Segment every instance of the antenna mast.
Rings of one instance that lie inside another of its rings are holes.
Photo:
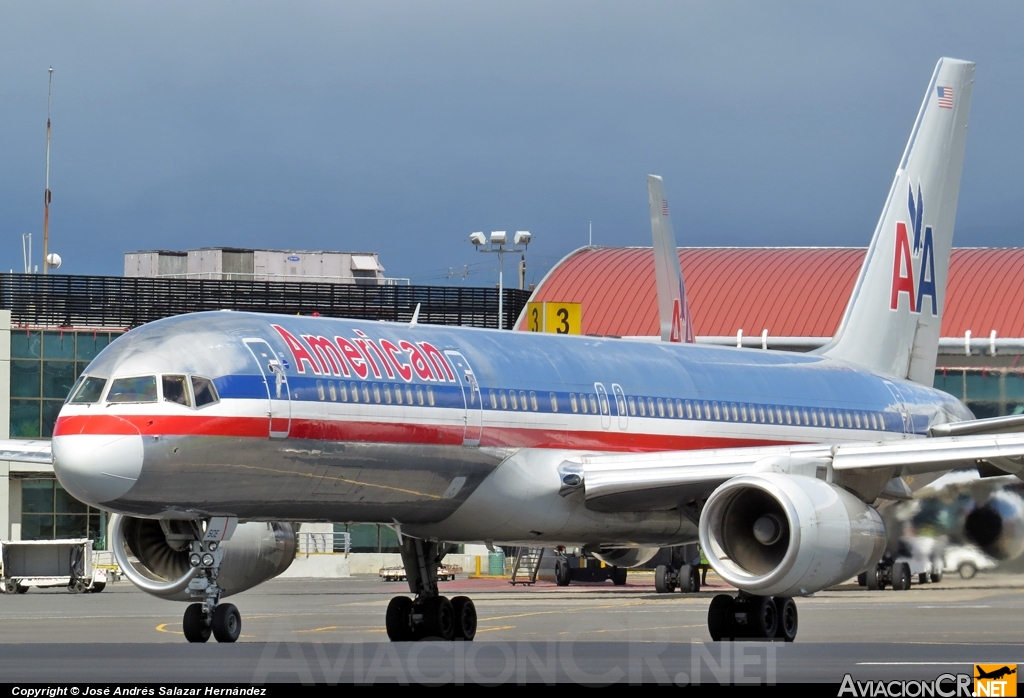
[[[52,80],[53,67],[49,67],[49,77],[47,111],[46,154],[46,176],[44,200],[44,218],[43,241],[43,275],[48,273],[49,264],[47,259],[48,249],[48,229],[49,207],[51,199],[51,194],[49,184],[50,156],[51,126],[50,116],[51,112]]]

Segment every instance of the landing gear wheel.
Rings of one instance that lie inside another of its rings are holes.
[[[207,625],[203,611],[203,607],[201,603],[192,603],[187,608],[183,617],[183,630],[186,640],[191,643],[202,643],[207,642],[211,634],[211,628]]]
[[[665,565],[658,565],[655,571],[655,588],[657,593],[670,593],[674,591],[676,587],[676,579],[671,569]]]
[[[857,577],[857,582],[859,586],[866,586],[867,575],[866,572],[861,572]]]
[[[866,579],[866,587],[870,590],[881,590],[885,588],[885,582],[877,565],[865,571]]]
[[[615,586],[625,586],[627,579],[627,568],[621,568],[615,567],[612,572],[611,578]]]
[[[391,599],[386,612],[386,628],[389,639],[394,642],[401,642],[413,640],[413,634],[411,626],[411,615],[413,611],[413,601],[406,596],[397,596]]]
[[[929,573],[920,573],[918,576],[918,583],[923,585],[929,583],[930,579]]]
[[[678,579],[681,593],[694,593],[700,591],[700,570],[695,566],[685,565],[678,571]]]
[[[937,571],[931,572],[930,575],[930,581],[933,583],[938,583],[942,581],[943,576],[943,572],[941,567],[936,567]]]
[[[555,576],[556,586],[569,586],[571,579],[571,574],[568,561],[563,559],[556,561]]]
[[[452,604],[446,597],[437,596],[426,599],[421,605],[419,611],[423,617],[422,626],[417,634],[418,638],[434,637],[446,640],[451,640],[454,634],[455,626],[455,616]]]
[[[733,623],[733,611],[735,600],[732,596],[725,594],[718,594],[712,600],[708,612],[708,627],[712,640],[717,642],[726,639],[732,639],[734,634]]]
[[[453,639],[460,640],[471,641],[474,639],[477,629],[477,615],[474,604],[470,598],[465,596],[458,596],[451,600],[454,616],[454,630]]]
[[[893,590],[908,590],[911,586],[911,573],[908,563],[894,563],[892,570],[892,586]]]
[[[775,638],[778,625],[778,617],[773,597],[751,596],[744,602],[747,607],[747,628],[750,637],[761,639]]]
[[[211,623],[212,632],[217,641],[223,643],[233,643],[238,639],[241,629],[241,618],[238,609],[232,604],[220,604],[215,607]]]
[[[797,634],[798,626],[798,616],[796,604],[792,598],[784,597],[778,597],[774,599],[778,621],[775,637],[786,642],[793,642]]]

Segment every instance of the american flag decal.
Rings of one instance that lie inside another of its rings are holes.
[[[667,202],[668,201],[663,199],[662,204],[662,215],[666,217],[669,216],[668,206]]]
[[[952,109],[954,100],[953,91],[953,87],[937,86],[938,107],[943,108]]]

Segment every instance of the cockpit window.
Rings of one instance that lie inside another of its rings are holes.
[[[113,403],[141,403],[157,401],[157,385],[155,376],[141,376],[136,377],[113,379],[106,401]]]
[[[183,375],[166,375],[162,377],[162,387],[164,400],[186,406],[190,406],[190,400],[186,384],[186,377]]]
[[[207,378],[196,376],[192,376],[191,378],[196,407],[201,407],[205,405],[217,402],[219,399],[213,382]]]
[[[83,376],[72,393],[69,402],[74,403],[97,403],[99,400],[108,379],[89,376]]]

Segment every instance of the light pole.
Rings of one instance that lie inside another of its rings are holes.
[[[506,231],[491,231],[489,242],[483,232],[475,232],[470,235],[470,240],[479,252],[492,252],[498,254],[499,262],[498,328],[503,330],[503,257],[506,252],[525,252],[531,240],[531,234],[527,231],[516,231],[511,248],[506,246],[508,242]]]

